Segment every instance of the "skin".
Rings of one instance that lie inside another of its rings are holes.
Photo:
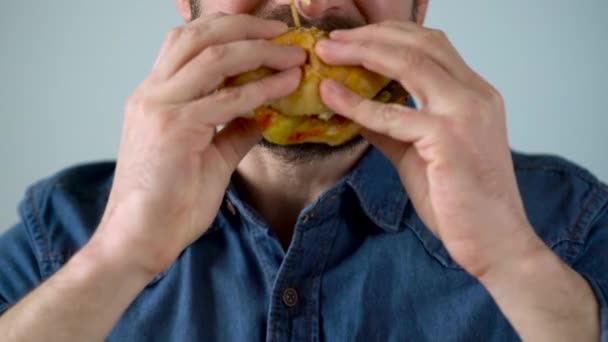
[[[269,223],[286,246],[290,240],[295,218],[301,209],[350,170],[367,148],[366,142],[349,153],[336,153],[310,163],[291,165],[268,149],[257,146],[261,136],[251,121],[239,118],[268,100],[283,96],[296,89],[305,53],[297,48],[274,46],[264,40],[287,31],[286,25],[248,16],[241,13],[266,13],[288,1],[226,0],[202,1],[201,18],[194,19],[188,0],[176,0],[177,8],[187,24],[169,33],[153,69],[130,98],[125,109],[123,134],[115,179],[104,218],[92,240],[59,271],[0,318],[0,335],[16,341],[103,340],[126,308],[154,275],[168,267],[185,248],[202,234],[214,219],[233,171],[239,189]],[[467,66],[442,32],[422,27],[429,0],[419,0],[417,22],[411,24],[412,2],[393,0],[314,0],[311,7],[298,6],[303,17],[317,21],[330,14],[362,20],[371,25],[333,33],[330,40],[317,44],[317,53],[329,64],[357,64],[399,81],[423,103],[420,111],[363,100],[330,80],[321,83],[322,98],[331,109],[366,126],[365,138],[390,158],[423,221],[445,245],[453,259],[484,285],[524,341],[599,341],[599,317],[597,301],[585,280],[558,259],[538,238],[527,219],[515,181],[506,135],[504,106],[500,93]],[[263,65],[282,71],[273,77],[235,89],[214,92],[225,77]],[[216,126],[227,125],[217,134]]]

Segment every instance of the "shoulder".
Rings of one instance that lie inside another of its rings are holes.
[[[55,271],[60,267],[81,247],[86,243],[95,230],[101,218],[110,192],[115,166],[115,162],[100,162],[74,166],[63,170],[47,178],[41,180],[29,187],[19,207],[19,211],[23,225],[29,235],[36,255],[44,269],[51,273]]]
[[[550,155],[533,155],[518,153],[513,153],[514,166],[520,190],[529,219],[539,235],[544,239],[546,243],[566,259],[574,260],[584,247],[593,225],[607,215],[608,205],[608,187],[587,170],[563,158]]]

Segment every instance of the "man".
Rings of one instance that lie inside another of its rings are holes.
[[[273,44],[267,40],[285,32],[290,21],[287,1],[237,0],[177,0],[177,8],[187,24],[170,32],[152,71],[131,97],[125,110],[122,141],[117,164],[79,165],[32,186],[20,207],[22,222],[0,238],[0,334],[4,341],[233,341],[266,340],[403,341],[608,341],[608,189],[585,171],[559,158],[511,154],[507,142],[504,105],[498,92],[465,64],[443,33],[422,27],[429,0],[320,0],[297,6],[306,24],[337,31],[316,46],[316,52],[326,63],[360,65],[400,82],[419,101],[419,108],[381,104],[360,98],[334,82],[324,80],[320,89],[324,101],[332,110],[365,126],[363,137],[341,148],[314,146],[279,147],[262,141],[255,125],[240,117],[270,100],[287,95],[297,88],[305,55],[301,49]],[[264,65],[281,71],[274,76],[237,88],[216,91],[224,78]]]

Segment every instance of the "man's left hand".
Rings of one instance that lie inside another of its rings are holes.
[[[515,178],[507,136],[504,104],[501,96],[493,87],[467,66],[443,32],[425,28],[409,22],[387,22],[354,29],[332,32],[331,39],[319,42],[315,50],[327,64],[359,65],[400,82],[417,100],[422,108],[418,110],[395,104],[389,105],[362,98],[332,80],[324,80],[321,86],[322,99],[332,110],[359,123],[366,128],[364,136],[384,153],[395,165],[417,211],[425,223],[443,243],[453,259],[474,276],[481,277],[490,269],[515,256],[526,258],[546,248],[536,235],[527,219]]]
[[[387,22],[346,31],[333,32],[328,40],[318,42],[316,49],[318,55],[328,64],[359,65],[398,81],[417,99],[421,108],[417,110],[395,104],[388,105],[361,98],[332,80],[325,80],[321,85],[321,94],[325,103],[334,111],[359,123],[366,128],[364,136],[394,163],[417,212],[425,223],[443,243],[453,259],[484,285],[524,341],[599,341],[599,306],[588,283],[553,253],[536,234],[527,218],[517,184],[507,137],[505,110],[501,94],[469,68],[443,33],[406,22]]]

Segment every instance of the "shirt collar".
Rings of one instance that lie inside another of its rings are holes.
[[[402,221],[408,201],[408,196],[402,185],[399,175],[397,171],[392,164],[380,151],[371,146],[368,151],[347,177],[346,182],[354,191],[365,214],[378,226],[386,231],[392,232],[400,230]]]
[[[353,170],[346,180],[358,197],[361,206],[365,213],[376,225],[385,230],[391,232],[399,230],[409,199],[409,198],[403,186],[397,171],[390,161],[378,150],[374,147],[370,147],[368,152]],[[417,108],[416,100],[410,95],[404,105],[410,108]]]
[[[400,229],[409,199],[407,194],[402,185],[398,172],[389,160],[375,147],[371,146],[368,150],[345,178],[338,182],[336,186],[346,183],[354,192],[364,213],[374,224],[388,232],[394,232]],[[247,216],[249,220],[261,225],[263,221],[252,208],[238,198],[234,187],[231,183],[227,192],[228,205],[236,207],[238,212]]]

